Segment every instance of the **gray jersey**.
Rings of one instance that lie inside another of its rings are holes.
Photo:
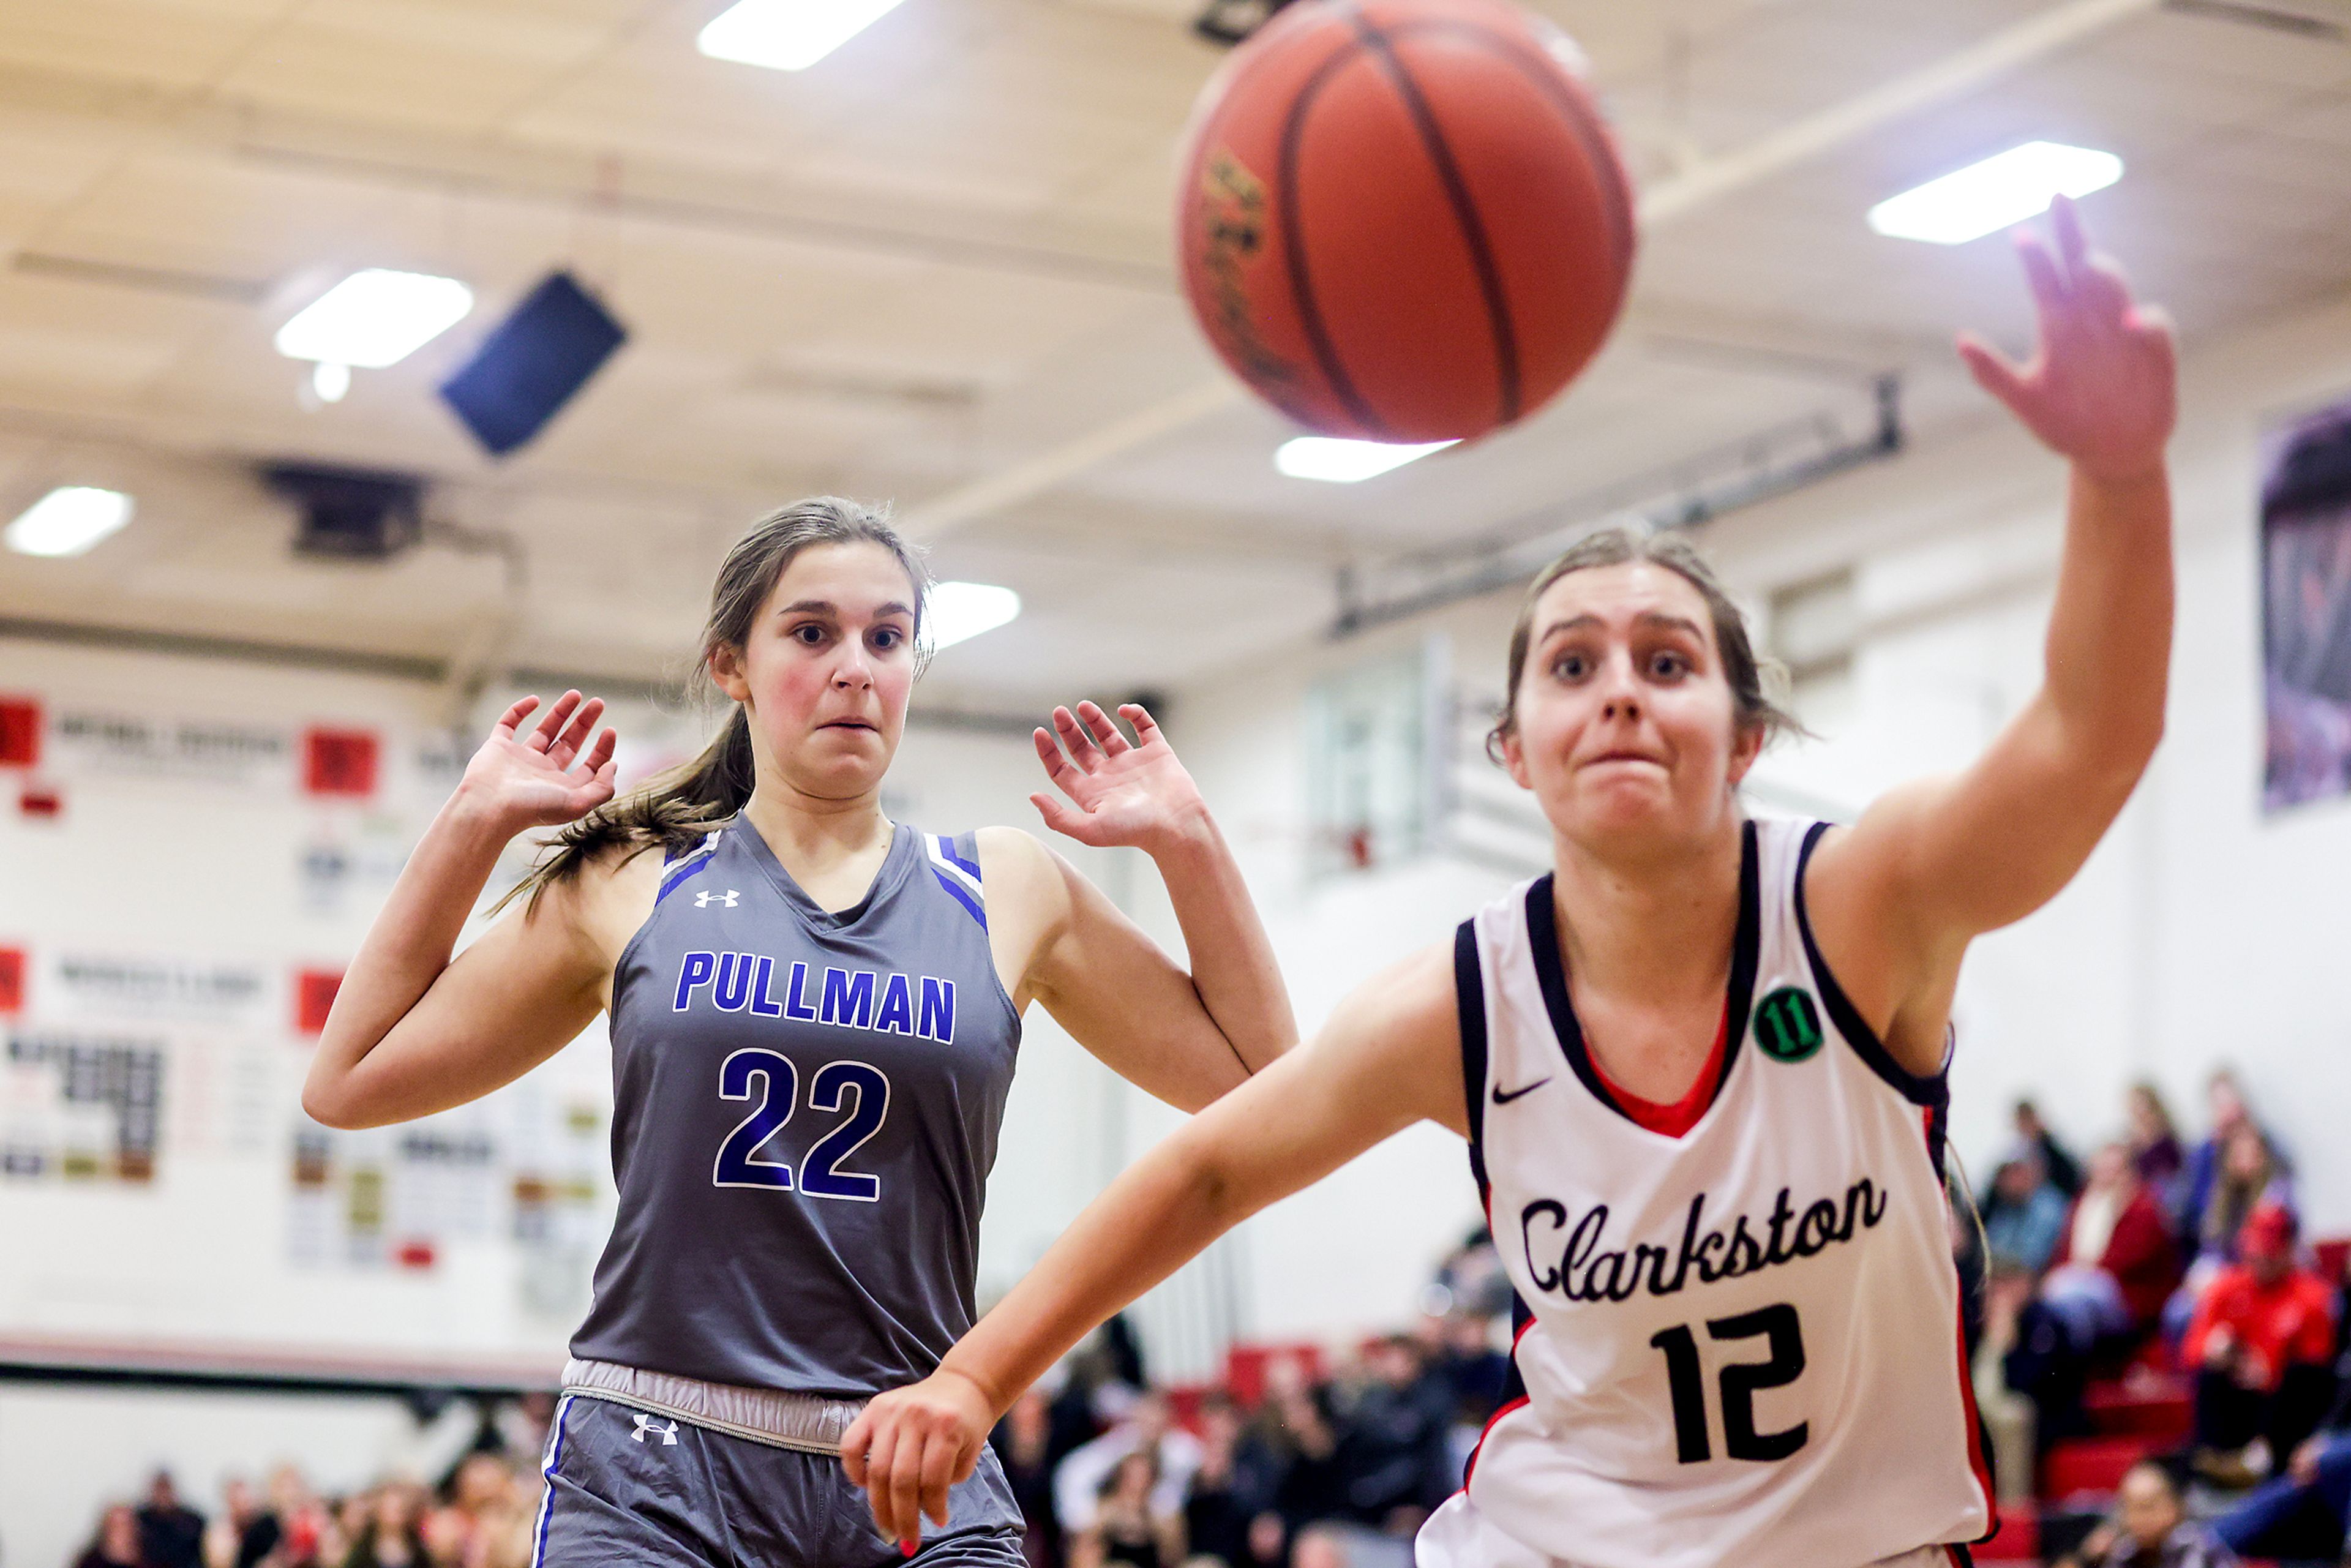
[[[974,839],[925,835],[901,824],[867,898],[840,914],[824,912],[798,887],[757,831],[738,816],[693,852],[665,866],[653,912],[618,962],[611,1013],[618,1218],[595,1275],[593,1305],[571,1344],[573,1355],[723,1383],[859,1397],[926,1375],[973,1321],[977,1228],[1019,1036],[1019,1021],[993,967]]]

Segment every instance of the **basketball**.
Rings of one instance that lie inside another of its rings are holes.
[[[1585,366],[1603,343],[1625,298],[1635,241],[1628,179],[1581,77],[1581,54],[1563,33],[1499,0],[1301,0],[1241,47],[1202,92],[1181,157],[1177,229],[1183,282],[1194,312],[1219,355],[1260,395],[1300,423],[1331,434],[1391,443],[1475,437],[1538,411]]]

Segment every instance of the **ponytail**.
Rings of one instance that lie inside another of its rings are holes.
[[[493,907],[493,914],[519,896],[531,910],[547,888],[574,877],[590,861],[617,847],[624,850],[620,864],[658,846],[667,860],[689,851],[750,801],[757,775],[747,710],[737,703],[717,737],[691,762],[666,772],[563,827],[551,841],[554,850]],[[831,497],[805,499],[761,519],[729,550],[716,584],[695,685],[699,689],[712,655],[722,646],[743,647],[762,605],[793,556],[814,544],[871,543],[889,550],[905,570],[915,593],[918,643],[930,580],[918,553],[892,526],[885,509]]]

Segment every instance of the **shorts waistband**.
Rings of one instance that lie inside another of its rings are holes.
[[[838,1455],[841,1436],[863,1407],[863,1401],[837,1399],[799,1392],[727,1385],[609,1363],[572,1358],[566,1364],[561,1384],[563,1393],[601,1399],[757,1442],[817,1455]]]

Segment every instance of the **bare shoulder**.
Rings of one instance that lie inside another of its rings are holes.
[[[657,844],[622,841],[598,847],[572,873],[548,884],[522,907],[521,922],[527,931],[545,931],[544,939],[574,948],[580,961],[606,976],[653,911],[664,862]]]
[[[1057,926],[1067,918],[1073,898],[1073,887],[1082,875],[1063,857],[1030,833],[1015,826],[994,826],[978,829],[974,836],[989,907],[1042,929]]]

